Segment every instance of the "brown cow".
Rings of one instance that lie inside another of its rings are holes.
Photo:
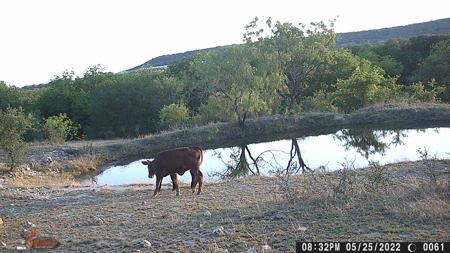
[[[186,147],[162,151],[163,152],[158,153],[153,161],[147,160],[141,163],[148,166],[148,177],[151,178],[156,174],[156,182],[155,191],[153,196],[156,196],[160,190],[163,177],[170,175],[173,182],[174,183],[173,188],[177,190],[177,197],[180,192],[178,185],[177,176],[176,174],[183,175],[189,169],[192,177],[191,188],[194,193],[198,182],[199,188],[197,194],[201,194],[203,181],[203,175],[200,170],[200,166],[203,161],[203,151],[201,147],[192,146],[194,147]]]

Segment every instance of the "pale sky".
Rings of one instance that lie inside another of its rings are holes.
[[[65,70],[74,70],[80,77],[89,66],[100,64],[106,67],[106,71],[118,72],[134,67],[158,56],[211,47],[241,43],[245,31],[244,27],[255,17],[272,17],[272,19],[295,24],[323,21],[327,23],[336,18],[335,29],[336,33],[376,29],[424,22],[450,17],[447,0],[410,1],[392,0],[365,1],[361,0],[279,0],[275,1],[257,0],[202,1],[198,0],[122,0],[0,0],[0,80],[5,81],[8,85],[20,87],[48,82],[56,76],[61,76]]]

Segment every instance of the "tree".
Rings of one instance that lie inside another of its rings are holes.
[[[75,136],[80,126],[75,124],[68,118],[66,114],[61,113],[57,116],[52,116],[46,119],[44,126],[44,137],[48,140],[57,143],[62,143],[66,140],[72,140]]]
[[[205,92],[211,94],[209,101],[219,102],[222,106],[222,110],[227,109],[233,112],[238,121],[239,125],[243,126],[248,117],[255,116],[268,110],[268,100],[262,99],[266,97],[273,97],[275,94],[277,82],[272,82],[273,79],[264,67],[259,67],[256,52],[252,45],[236,45],[227,47],[224,52],[212,51],[208,52],[205,58],[205,75],[204,86]]]
[[[362,60],[361,65],[355,69],[350,77],[346,79],[339,79],[336,84],[336,91],[332,93],[332,98],[335,105],[344,112],[349,112],[355,110],[373,102],[374,102],[383,79],[383,71],[378,67],[371,66],[370,62],[366,60]]]
[[[178,61],[174,61],[167,69],[165,73],[167,76],[175,78],[179,80],[179,82],[183,84],[183,89],[184,97],[186,104],[189,108],[193,116],[197,114],[202,104],[205,103],[209,95],[204,89],[200,88],[200,84],[204,79],[204,75],[203,70],[205,65],[204,60],[205,54],[197,52],[193,55],[189,57],[185,57]]]
[[[8,107],[4,112],[0,108],[0,148],[3,149],[6,154],[7,159],[7,163],[10,168],[10,171],[19,166],[27,147],[26,143],[24,141],[24,136],[27,130],[31,129],[32,123],[31,115],[25,116],[21,107],[15,108]]]
[[[189,116],[189,111],[187,107],[185,105],[181,104],[177,104],[173,103],[174,104],[166,105],[160,110],[159,114],[160,122],[163,124],[170,125],[168,126],[175,125],[176,128],[179,124],[181,124],[187,120]]]
[[[450,39],[446,39],[448,40],[441,41],[432,46],[431,52],[429,56],[425,58],[420,62],[419,67],[413,74],[414,74],[410,79],[414,84],[419,82],[430,84],[425,87],[428,90],[432,90],[436,84],[442,86],[446,87],[446,92],[441,95],[442,99],[447,102],[450,101]]]
[[[336,35],[333,29],[334,21],[330,22],[330,29],[322,22],[312,23],[308,26],[303,24],[297,27],[290,23],[273,22],[269,17],[265,22],[270,31],[267,33],[264,29],[259,27],[258,23],[259,19],[255,18],[250,24],[245,27],[247,31],[244,35],[244,40],[249,44],[255,44],[266,52],[273,55],[274,67],[285,76],[286,89],[280,89],[279,94],[286,102],[288,111],[294,109],[297,97],[303,90],[307,89],[310,81],[314,76],[321,72],[324,67],[330,60],[330,51],[334,50],[336,39]]]
[[[9,106],[15,108],[17,108],[21,106],[26,110],[32,102],[33,101],[33,97],[31,92],[12,86],[7,85],[4,81],[0,81],[0,109],[5,110]]]

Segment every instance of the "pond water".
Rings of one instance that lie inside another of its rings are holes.
[[[437,158],[446,159],[450,157],[450,127],[437,127],[433,128],[398,130],[360,130],[344,129],[331,134],[284,139],[275,141],[247,144],[240,144],[233,147],[225,148],[208,149],[204,150],[204,160],[201,167],[205,181],[216,180],[231,174],[248,175],[258,172],[263,175],[270,175],[270,172],[287,166],[290,158],[290,154],[293,143],[297,142],[303,160],[308,167],[312,169],[324,168],[330,171],[340,169],[344,166],[351,166],[355,168],[366,167],[370,161],[377,162],[382,165],[396,162],[421,160],[421,155],[418,149],[422,151],[427,150],[428,154]],[[141,164],[142,158],[122,166],[117,166],[106,169],[100,174],[95,176],[92,181],[98,185],[118,185],[136,183],[154,184],[155,178],[149,179],[147,175],[147,167]],[[179,176],[179,180],[189,184],[191,180],[190,172],[186,172],[183,176]],[[236,169],[246,161],[249,165],[245,171],[240,171]],[[298,160],[296,156],[291,163],[295,168]],[[170,177],[165,177],[163,183],[170,182]],[[152,160],[153,156],[146,158]],[[244,150],[244,156],[241,155]]]

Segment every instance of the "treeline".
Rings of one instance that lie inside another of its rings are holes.
[[[377,45],[361,45],[344,48],[336,47],[336,36],[332,21],[327,25],[322,22],[296,26],[290,23],[283,23],[269,19],[260,21],[256,18],[247,27],[244,44],[229,46],[224,49],[198,53],[175,62],[163,70],[147,68],[136,71],[115,74],[107,71],[99,65],[89,67],[81,77],[76,77],[72,71],[66,71],[46,84],[33,89],[12,87],[0,81],[0,95],[1,125],[7,125],[7,115],[14,117],[21,114],[32,123],[26,127],[26,140],[60,140],[135,137],[168,129],[207,124],[213,122],[227,122],[234,121],[244,126],[247,119],[268,115],[314,111],[349,112],[376,103],[449,102],[450,66],[450,34],[436,35],[424,35],[407,39],[393,39]]]

